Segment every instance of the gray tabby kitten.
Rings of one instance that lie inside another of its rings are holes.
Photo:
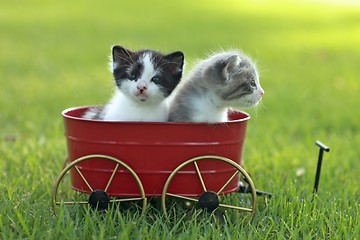
[[[230,51],[216,54],[207,59],[202,61],[196,66],[188,77],[180,83],[174,93],[174,96],[170,103],[169,121],[176,122],[207,122],[211,123],[228,121],[227,112],[229,108],[242,108],[255,106],[262,98],[264,91],[260,85],[258,73],[254,64],[249,57],[242,53],[237,51]]]

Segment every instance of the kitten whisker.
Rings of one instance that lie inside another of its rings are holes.
[[[157,66],[164,57],[165,56],[160,56],[162,57],[159,57],[155,64]],[[160,65],[159,67],[161,67]]]
[[[268,108],[263,102],[262,100],[258,105],[258,108],[262,110],[263,112],[268,111]]]
[[[126,52],[129,57],[129,59],[131,60],[130,64],[131,62],[133,65],[134,61],[131,56],[131,55],[127,49],[125,49]]]
[[[132,62],[131,61],[133,60],[129,61],[129,60],[121,56],[117,55],[116,54],[116,58],[120,59],[130,64],[134,63]]]
[[[160,65],[160,67],[161,67],[168,64],[178,64],[178,62],[166,62]]]

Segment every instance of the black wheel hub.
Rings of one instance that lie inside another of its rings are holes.
[[[214,211],[219,205],[219,201],[218,197],[216,193],[212,191],[209,191],[202,193],[198,200],[198,203],[201,208],[210,212]]]
[[[90,205],[92,209],[103,210],[107,209],[110,201],[110,197],[109,196],[105,191],[101,190],[96,190],[92,192],[89,197],[88,202]]]

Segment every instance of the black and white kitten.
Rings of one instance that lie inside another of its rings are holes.
[[[219,122],[224,122],[228,120],[227,115],[228,108],[233,108],[237,109],[256,105],[262,98],[264,91],[260,85],[258,72],[254,64],[249,57],[242,53],[237,51],[230,51],[216,54],[207,59],[200,62],[193,70],[190,75],[179,84],[170,105],[169,121],[178,122],[208,122],[212,123]]]
[[[167,98],[178,84],[182,76],[184,61],[184,54],[178,51],[165,55],[159,52],[151,50],[142,50],[134,52],[120,46],[114,46],[112,49],[112,70],[116,85],[116,90],[115,94],[109,102],[102,108],[93,108],[86,112],[83,117],[89,119],[96,119],[118,121],[168,121],[168,107]]]

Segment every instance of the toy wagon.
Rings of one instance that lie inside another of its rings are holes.
[[[229,122],[212,124],[204,123],[146,122],[124,122],[89,120],[80,118],[89,107],[78,107],[65,110],[61,113],[64,119],[68,154],[64,167],[55,184],[53,191],[53,203],[55,209],[60,205],[79,205],[86,204],[98,209],[106,209],[110,203],[123,202],[136,202],[144,212],[149,198],[161,196],[161,203],[164,214],[169,215],[170,199],[189,202],[197,206],[200,211],[235,211],[247,216],[250,220],[254,217],[256,206],[256,192],[253,182],[242,166],[242,154],[247,122],[251,117],[245,112],[229,111]],[[85,196],[81,199],[70,197],[60,189],[70,186],[79,195]],[[247,192],[251,193],[249,198],[244,198],[235,193],[244,188],[246,183]]]

